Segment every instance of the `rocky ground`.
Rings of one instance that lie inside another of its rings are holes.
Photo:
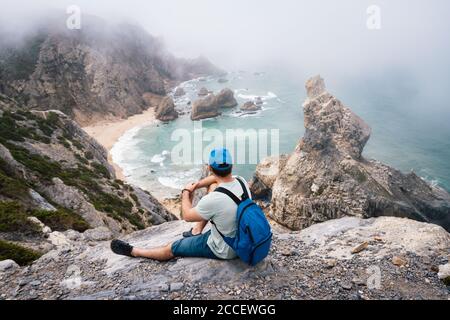
[[[450,299],[450,290],[437,276],[439,265],[447,264],[450,256],[450,235],[439,226],[399,218],[383,217],[364,220],[357,218],[342,218],[315,225],[299,232],[283,233],[276,232],[270,256],[258,266],[251,268],[238,261],[214,261],[203,259],[182,258],[163,263],[117,256],[110,252],[108,241],[98,243],[83,239],[69,240],[67,245],[51,251],[28,267],[20,268],[13,264],[0,270],[0,298],[5,299],[329,299]],[[165,244],[179,238],[180,233],[189,228],[189,224],[181,221],[174,221],[131,234],[125,238],[134,245],[150,247]]]

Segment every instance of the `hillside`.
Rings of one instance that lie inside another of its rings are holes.
[[[108,238],[174,219],[172,215],[165,209],[149,193],[115,179],[115,173],[107,161],[107,154],[104,148],[91,138],[73,121],[59,111],[23,111],[16,106],[9,105],[9,111],[0,110],[0,242],[7,247],[6,241],[22,245],[40,252],[46,252],[59,243],[53,238],[58,236],[58,232],[71,229],[82,232],[88,229],[95,229]],[[0,251],[2,258],[6,249]],[[26,264],[31,261],[21,261]]]
[[[96,17],[86,15],[83,20],[83,27],[79,30],[68,30],[65,26],[65,21],[58,18],[52,18],[40,24],[23,39],[17,40],[0,36],[0,93],[18,101],[22,108],[40,110],[60,110],[83,126],[101,120],[126,117],[141,112],[149,107],[142,96],[147,93],[165,95],[168,89],[178,82],[201,76],[223,73],[203,57],[189,60],[176,58],[166,50],[162,41],[152,36],[139,27],[131,24],[110,24]]]

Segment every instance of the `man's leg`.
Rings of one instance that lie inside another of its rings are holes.
[[[161,261],[165,261],[170,260],[174,258],[171,247],[172,247],[172,244],[167,245],[167,246],[150,249],[145,249],[133,247],[133,249],[131,253],[134,257],[140,257]]]
[[[203,230],[208,222],[209,221],[202,221],[196,223],[192,230],[192,234],[194,235],[198,235],[202,233],[203,231]],[[213,192],[218,186],[215,182],[208,187],[207,193]]]

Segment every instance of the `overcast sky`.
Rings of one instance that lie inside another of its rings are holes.
[[[219,0],[126,0],[57,0],[1,0],[0,20],[14,31],[22,30],[53,7],[64,12],[68,4],[78,5],[84,13],[94,14],[110,20],[129,20],[139,24],[154,35],[163,37],[169,49],[178,56],[192,57],[202,54],[226,69],[252,68],[270,63],[286,67],[293,72],[300,70],[315,73],[354,73],[398,67],[442,76],[450,66],[450,0],[370,0],[307,0]],[[367,8],[375,3],[381,10],[381,30],[369,30],[366,25],[368,19]]]

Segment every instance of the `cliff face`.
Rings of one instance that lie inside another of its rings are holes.
[[[161,299],[372,299],[448,299],[449,294],[444,283],[439,280],[437,272],[438,266],[448,262],[450,235],[439,226],[399,218],[385,217],[373,219],[353,218],[338,219],[315,225],[300,232],[290,233],[275,232],[271,254],[256,267],[250,267],[238,260],[228,261],[216,261],[205,259],[183,258],[164,263],[115,255],[110,250],[108,241],[94,243],[83,235],[73,232],[63,234],[64,244],[46,254],[29,267],[20,268],[12,262],[4,262],[3,273],[0,266],[0,278],[6,285],[0,287],[0,295],[7,299],[125,299],[136,300]],[[180,238],[183,231],[189,230],[193,225],[182,221],[174,221],[130,234],[124,239],[135,245],[150,248],[170,243]],[[357,252],[356,247],[366,248]]]
[[[149,194],[140,189],[116,180],[114,171],[108,163],[106,150],[80,128],[77,123],[59,111],[23,111],[17,106],[10,106],[10,111],[0,110],[0,240],[14,241],[39,251],[46,251],[58,244],[58,232],[73,229],[83,232],[88,229],[95,229],[101,239],[110,237],[175,219],[158,201]]]
[[[15,99],[28,109],[46,110],[53,109],[62,111],[82,125],[87,125],[101,119],[124,117],[139,113],[148,107],[143,98],[146,92],[165,96],[166,89],[178,81],[187,80],[195,77],[222,73],[204,58],[192,60],[174,58],[164,47],[161,41],[151,36],[138,27],[126,24],[110,25],[94,17],[85,17],[82,30],[66,30],[62,22],[56,21],[40,28],[21,43],[3,42],[0,51],[0,93]]]
[[[306,85],[308,97],[303,105],[305,126],[305,134],[292,154],[276,159],[269,159],[258,166],[253,185],[253,191],[262,198],[271,197],[270,214],[276,221],[292,229],[303,229],[315,223],[346,216],[366,217],[391,216],[404,217],[439,224],[450,232],[450,195],[444,190],[430,185],[413,173],[405,174],[375,160],[368,160],[361,156],[364,147],[370,136],[371,129],[366,123],[326,90],[323,79],[316,77],[309,80]]]

